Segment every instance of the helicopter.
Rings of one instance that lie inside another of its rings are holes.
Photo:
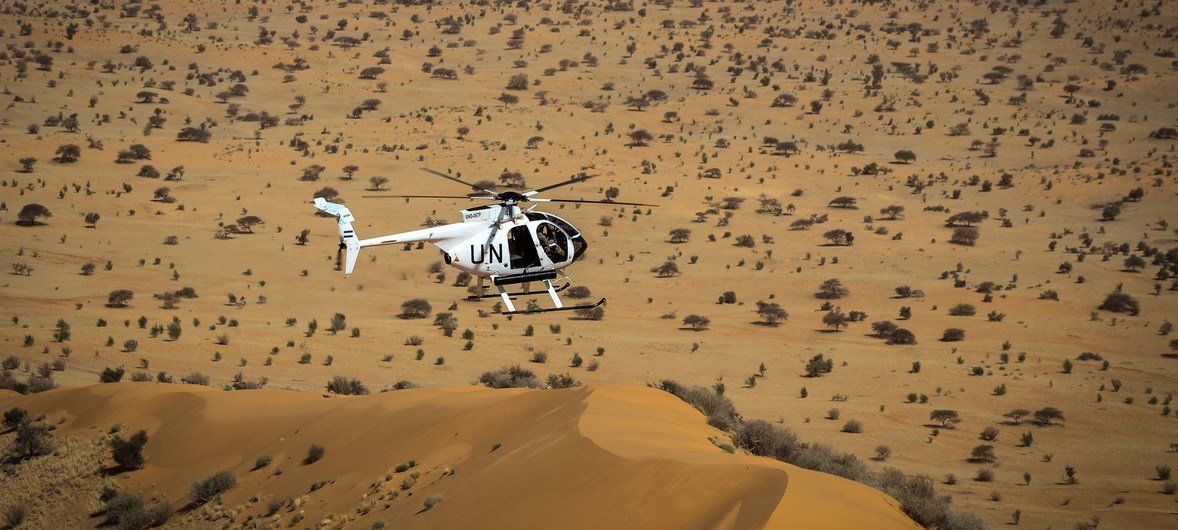
[[[535,205],[523,210],[521,204],[531,202],[597,204],[652,207],[658,205],[607,200],[563,199],[537,197],[539,193],[590,180],[598,175],[581,174],[564,181],[527,191],[495,191],[466,182],[456,176],[422,167],[425,172],[468,186],[476,192],[469,195],[366,195],[362,198],[451,199],[494,202],[460,210],[461,222],[427,227],[421,229],[360,240],[353,225],[357,221],[348,207],[316,197],[312,202],[318,210],[337,218],[340,239],[337,261],[343,253],[345,278],[352,275],[360,249],[385,245],[429,242],[440,249],[445,263],[477,277],[477,287],[468,300],[501,297],[507,315],[590,309],[604,305],[605,297],[593,304],[565,306],[557,293],[571,286],[569,280],[557,288],[552,282],[560,276],[571,279],[562,271],[584,255],[589,245],[582,233],[567,221],[555,215],[537,210]],[[546,291],[555,307],[543,308],[531,303],[526,309],[517,310],[512,297],[538,294]],[[485,294],[484,282],[489,278],[499,294]],[[544,291],[530,291],[530,282],[542,282]],[[506,287],[520,284],[522,291],[509,292]]]

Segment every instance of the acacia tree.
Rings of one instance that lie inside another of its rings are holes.
[[[701,315],[691,314],[684,318],[682,322],[685,327],[689,327],[694,331],[701,331],[706,329],[710,323],[710,319]]]
[[[668,261],[654,270],[659,277],[672,277],[681,273],[679,269],[674,261]]]
[[[377,191],[383,189],[383,186],[388,183],[389,179],[387,177],[379,176],[375,176],[369,178],[372,190]]]
[[[669,235],[671,243],[682,243],[687,242],[691,234],[691,230],[684,228],[676,228],[671,230]]]
[[[46,207],[40,204],[34,203],[28,203],[18,212],[18,225],[27,226],[33,226],[37,224],[37,217],[52,217],[51,211]]]
[[[895,220],[898,216],[904,212],[905,208],[899,205],[890,205],[880,210],[880,214],[887,216],[887,220]]]
[[[38,160],[34,157],[24,157],[19,160],[23,173],[32,173],[34,165]]]
[[[128,302],[134,297],[134,293],[130,290],[124,289],[118,289],[110,292],[108,296],[108,307],[117,308],[126,307]]]
[[[955,410],[943,409],[932,410],[930,414],[930,420],[939,422],[943,428],[953,428],[953,425],[961,421],[958,412]]]
[[[822,320],[825,325],[832,327],[834,331],[839,331],[841,327],[844,327],[849,320],[846,314],[845,314],[840,311],[831,311],[823,316]]]
[[[640,129],[630,133],[629,137],[631,140],[630,146],[640,147],[645,145],[655,137],[645,129]]]
[[[849,294],[849,290],[844,286],[838,278],[831,278],[820,284],[819,289],[814,295],[818,299],[838,299]]]
[[[833,245],[839,246],[844,245],[847,241],[848,232],[842,229],[834,229],[826,232],[822,235],[825,239],[830,240]]]
[[[249,233],[253,233],[252,228],[253,226],[265,224],[264,220],[257,216],[252,215],[248,215],[237,219],[237,224]]]
[[[789,315],[778,303],[770,302],[758,301],[756,311],[758,315],[766,325],[775,327],[779,325],[779,322],[787,320]]]
[[[76,161],[80,158],[81,152],[80,147],[74,144],[64,144],[59,146],[55,152],[57,156],[55,160],[60,163],[72,163]]]

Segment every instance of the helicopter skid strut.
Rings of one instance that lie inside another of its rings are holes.
[[[491,294],[473,295],[467,296],[465,300],[470,301],[474,301],[491,298],[499,298],[501,295],[497,293],[489,293]],[[544,291],[534,291],[527,290],[519,292],[511,292],[507,293],[509,297],[526,296],[540,293]],[[558,293],[566,289],[571,286],[571,283],[567,282],[565,284],[554,289]]]

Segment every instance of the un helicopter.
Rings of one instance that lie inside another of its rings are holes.
[[[454,199],[495,202],[461,210],[462,222],[428,227],[416,230],[360,240],[354,228],[355,219],[348,207],[317,197],[312,202],[319,211],[337,217],[340,239],[339,252],[344,254],[344,277],[352,275],[360,249],[385,245],[427,242],[441,249],[445,263],[477,277],[476,291],[467,300],[501,297],[507,315],[588,309],[604,305],[605,298],[588,305],[565,306],[557,294],[571,285],[568,281],[556,288],[553,283],[560,275],[569,280],[563,270],[584,255],[588,245],[583,235],[569,222],[555,215],[535,210],[536,205],[521,210],[522,203],[539,202],[616,205],[621,206],[658,206],[650,204],[604,200],[540,198],[539,193],[589,180],[597,176],[582,174],[561,182],[528,191],[493,191],[442,172],[423,168],[426,172],[467,186],[477,192],[467,195],[365,195],[364,198],[435,199]],[[518,311],[511,297],[538,294],[546,291],[555,307],[543,308],[533,305]],[[485,279],[490,279],[499,294],[485,294]],[[530,282],[542,282],[544,291],[530,291]],[[509,292],[505,286],[521,285],[522,291]]]

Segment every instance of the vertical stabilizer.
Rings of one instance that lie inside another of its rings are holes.
[[[318,196],[313,202],[316,208],[324,212],[337,217],[340,239],[340,249],[346,251],[344,267],[345,277],[349,276],[353,272],[361,245],[353,227],[354,218],[349,209],[342,205],[329,202]]]

